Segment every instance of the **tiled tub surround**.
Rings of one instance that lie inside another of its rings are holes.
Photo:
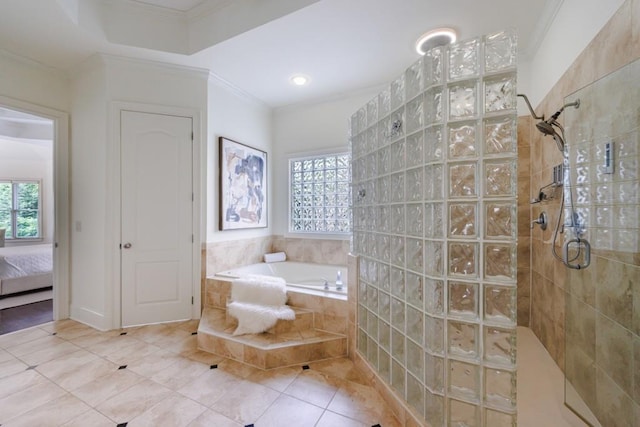
[[[349,248],[349,240],[314,239],[294,238],[279,236],[268,236],[255,238],[218,242],[208,242],[204,250],[203,257],[206,262],[205,267],[206,277],[212,277],[215,273],[246,265],[262,262],[264,253],[279,252],[286,252],[288,260],[302,262],[337,265],[346,265]]]
[[[434,426],[461,425],[501,427],[515,424],[516,262],[517,210],[515,36],[508,31],[432,50],[351,118],[351,134],[354,189],[354,251],[359,257],[359,271],[357,319],[357,349],[389,387],[411,407],[414,413]]]
[[[566,293],[565,324],[565,358],[567,379],[589,406],[603,426],[640,425],[640,136],[640,63],[639,59],[567,97],[567,101],[578,98],[582,101],[579,109],[567,112],[565,119],[572,175],[572,189],[577,213],[586,229],[586,236],[591,243],[593,251],[593,265],[585,271],[568,272],[565,288]],[[604,143],[613,141],[613,173],[606,173],[604,166]],[[568,395],[567,402],[571,405],[575,399]],[[565,193],[570,188],[565,184]]]
[[[218,272],[256,263],[262,262],[264,253],[285,252],[289,260],[294,261],[338,265],[346,265],[349,251],[349,240],[315,239],[292,238],[279,235],[217,242],[208,242],[202,252],[202,269],[201,300],[204,308],[206,295],[206,278],[214,276]]]
[[[348,307],[346,294],[335,294],[325,295],[320,291],[304,290],[287,290],[288,304],[296,311],[295,321],[280,321],[272,328],[262,334],[252,334],[240,336],[231,336],[238,323],[226,313],[226,304],[231,294],[231,279],[209,278],[206,283],[205,306],[198,330],[198,348],[254,366],[261,369],[269,369],[320,360],[346,356],[348,348],[347,334],[348,320]]]

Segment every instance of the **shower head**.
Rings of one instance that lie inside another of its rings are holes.
[[[542,133],[547,136],[552,136],[557,133],[556,132],[552,125],[552,124],[547,121],[541,121],[536,124],[536,128]]]
[[[564,130],[561,124],[557,120],[565,108],[572,106],[572,107],[579,108],[580,104],[580,100],[578,98],[575,102],[568,103],[563,106],[547,120],[542,120],[535,125],[537,129],[546,136],[552,136],[556,143],[558,148],[562,152],[564,152],[565,145],[564,134]],[[560,130],[560,134],[553,128],[555,127]]]

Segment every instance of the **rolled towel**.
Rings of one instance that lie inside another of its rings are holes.
[[[287,302],[286,287],[286,283],[284,279],[278,277],[258,275],[247,275],[232,281],[231,297],[232,301],[264,305],[277,306],[283,305]]]
[[[264,254],[264,262],[267,263],[281,262],[286,261],[286,256],[285,252],[278,252],[274,253]]]

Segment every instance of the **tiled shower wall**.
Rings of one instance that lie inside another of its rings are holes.
[[[473,39],[443,48],[434,48],[351,118],[351,136],[353,167],[353,250],[360,257],[358,291],[358,351],[408,405],[433,426],[464,425],[499,427],[515,425],[515,383],[517,237],[516,42],[514,33],[504,32]]]
[[[608,278],[612,280],[627,268],[627,263],[619,262],[609,263],[605,269],[598,266],[597,251],[591,267],[581,272],[569,271],[551,255],[551,240],[553,226],[543,232],[537,226],[531,233],[531,301],[530,326],[561,369],[565,370],[565,297],[569,294],[567,286],[568,275],[582,275],[576,283],[588,282],[592,277],[598,283]],[[565,102],[565,97],[635,60],[640,58],[640,0],[627,0],[585,49],[535,109],[538,114],[545,113],[547,118]],[[531,193],[528,198],[536,198],[539,187],[550,183],[553,166],[564,160],[550,137],[543,137],[531,121],[531,130],[527,133],[531,139]],[[555,225],[560,198],[531,206],[531,216],[536,218],[543,209],[548,213],[550,222]],[[564,121],[567,110],[559,120]]]
[[[640,271],[637,252],[601,247],[598,235],[613,234],[622,218],[618,213],[611,217],[613,222],[607,223],[609,215],[599,215],[597,210],[610,208],[619,213],[622,206],[635,203],[631,197],[596,203],[597,197],[605,197],[608,192],[589,183],[589,224],[599,230],[590,230],[589,239],[594,246],[591,266],[584,271],[568,270],[550,254],[552,227],[543,232],[538,228],[532,231],[531,328],[566,374],[571,383],[604,426],[629,426],[638,424],[640,393],[640,342],[633,322],[638,319]],[[640,58],[640,0],[627,0],[576,60],[536,109],[539,114],[545,113],[547,117],[569,100],[568,96]],[[599,105],[594,105],[597,99],[585,99],[578,110],[566,110],[560,118],[568,127],[572,112],[598,112],[589,123],[591,130],[609,121],[611,136],[617,138],[624,134],[621,112],[638,115],[638,76],[626,85],[621,82],[611,88],[613,96],[620,91],[631,93],[635,89],[635,101],[614,107],[606,96]],[[544,138],[531,123],[531,197],[550,180],[552,166],[564,160],[550,137]],[[559,198],[550,202],[531,206],[533,218],[545,209],[554,225],[559,204]],[[592,133],[593,150],[588,150],[587,164],[599,165],[601,160],[596,160],[596,143]],[[633,240],[626,240],[631,246],[640,239],[637,229]],[[570,144],[576,144],[575,133],[567,138]],[[573,166],[578,164],[576,151],[571,159]],[[638,175],[625,181],[638,183]],[[611,197],[618,195],[617,191],[609,187]],[[569,406],[574,401],[568,398]]]
[[[593,249],[592,266],[584,271],[569,271],[565,286],[566,292],[565,331],[566,337],[565,358],[567,379],[587,404],[603,426],[640,425],[640,301],[640,59],[567,97],[567,100],[581,99],[580,108],[566,111],[565,122],[569,150],[567,160],[571,165],[571,186],[565,185],[565,193],[572,189],[576,212]],[[612,171],[605,170],[605,143],[613,142]],[[566,401],[571,405],[574,401],[569,394]],[[565,208],[565,218],[569,217],[570,209]]]

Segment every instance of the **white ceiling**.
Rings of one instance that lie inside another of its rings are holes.
[[[192,0],[2,0],[0,7],[0,49],[58,69],[71,70],[92,54],[101,52],[208,69],[223,79],[272,107],[313,102],[385,84],[397,76],[419,57],[414,48],[414,42],[423,33],[435,27],[446,26],[457,29],[461,40],[511,27],[518,31],[521,60],[533,54],[562,0],[308,0],[309,5],[297,10],[284,0]],[[126,30],[116,43],[108,33],[118,26],[114,5],[125,11],[134,4],[145,11],[149,19],[160,17],[155,28],[164,31],[168,43],[183,37],[195,53],[184,53],[180,45],[165,49],[162,43],[150,47],[133,40],[129,44]],[[303,73],[311,77],[311,84],[305,87],[294,87],[287,82],[292,73]],[[255,14],[273,12],[261,24]],[[221,27],[234,26],[238,29],[221,28],[230,31],[220,36]],[[252,25],[241,25],[244,16]],[[209,47],[199,50],[203,43]]]

